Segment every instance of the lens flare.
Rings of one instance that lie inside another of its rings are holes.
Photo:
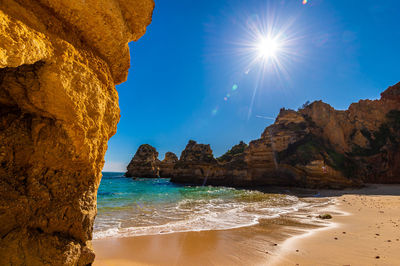
[[[213,117],[214,116],[218,113],[218,107],[217,107],[213,109],[211,113]]]
[[[293,63],[300,60],[303,55],[302,48],[302,40],[304,36],[305,29],[301,27],[302,24],[296,16],[288,16],[280,6],[276,7],[272,5],[267,6],[266,10],[257,14],[247,14],[247,16],[243,16],[245,20],[239,24],[243,30],[243,34],[238,34],[240,37],[237,42],[236,55],[239,55],[239,63],[242,68],[241,73],[248,76],[254,80],[254,86],[248,111],[248,119],[250,119],[257,96],[258,89],[272,89],[269,84],[274,84],[275,88],[284,88],[291,77],[289,73],[289,69]],[[232,91],[236,90],[232,86]]]

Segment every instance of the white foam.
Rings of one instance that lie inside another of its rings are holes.
[[[175,207],[170,207],[166,208],[161,211],[155,211],[151,214],[146,214],[147,219],[143,219],[144,226],[127,226],[121,221],[117,219],[110,221],[103,219],[98,220],[95,228],[94,239],[127,237],[149,235],[165,234],[179,232],[215,230],[222,230],[250,226],[258,224],[260,219],[267,219],[276,218],[282,215],[290,213],[295,213],[302,209],[308,209],[326,203],[315,203],[299,201],[298,197],[290,196],[286,196],[277,200],[291,203],[291,205],[283,207],[277,207],[271,206],[271,201],[246,202],[234,201],[219,199],[200,199],[196,200],[190,199],[184,199],[177,203]],[[168,222],[164,224],[157,224],[153,220],[157,218]],[[133,222],[136,217],[132,217]]]

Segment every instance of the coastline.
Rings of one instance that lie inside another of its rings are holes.
[[[367,265],[375,264],[390,265],[400,261],[400,255],[396,254],[395,250],[400,248],[400,242],[395,239],[400,238],[400,216],[395,217],[394,211],[400,209],[400,185],[373,185],[363,189],[339,191],[321,191],[321,196],[335,199],[335,204],[330,205],[328,209],[309,209],[309,222],[296,218],[296,214],[274,219],[261,220],[258,225],[226,230],[211,231],[189,232],[121,238],[114,238],[94,240],[93,245],[96,252],[96,259],[94,265],[233,265],[252,265],[308,265],[312,264],[325,265]],[[325,221],[315,219],[315,214],[325,212],[332,213],[333,219]],[[379,255],[379,259],[374,258]]]

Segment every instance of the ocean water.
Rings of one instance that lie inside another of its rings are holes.
[[[311,208],[315,203],[291,195],[273,194],[267,194],[262,192],[224,187],[200,186],[186,186],[173,184],[167,179],[151,179],[141,178],[135,179],[123,177],[123,173],[110,173],[104,172],[98,193],[98,212],[94,226],[94,239],[113,237],[122,237],[161,234],[177,232],[209,230],[219,230],[254,225],[258,223],[259,219],[266,219],[278,217],[283,214],[292,213],[305,208]]]

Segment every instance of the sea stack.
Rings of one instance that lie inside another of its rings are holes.
[[[209,145],[203,145],[190,141],[176,165],[172,174],[171,182],[236,186],[268,186],[272,185],[305,187],[314,188],[340,188],[360,186],[364,183],[400,183],[400,82],[384,91],[379,100],[364,100],[351,104],[348,110],[344,111],[336,110],[328,104],[318,101],[305,105],[297,111],[282,108],[274,123],[266,128],[259,139],[251,141],[247,147],[241,142],[215,161]]]
[[[165,178],[170,178],[173,176],[175,164],[177,163],[178,159],[178,157],[172,152],[167,152],[165,155],[165,156],[164,160],[161,161],[159,165],[160,171],[160,177]]]
[[[158,158],[158,153],[155,148],[148,144],[141,144],[138,149],[131,161],[127,167],[127,171],[125,174],[126,177],[132,177],[153,178],[159,178],[159,166],[160,162]]]
[[[0,265],[90,265],[95,260],[91,244],[93,225],[96,214],[96,194],[99,186],[108,139],[115,134],[119,117],[118,94],[114,86],[126,80],[130,63],[128,42],[137,40],[146,32],[146,26],[150,23],[154,4],[152,0],[125,1],[121,0],[73,0],[69,1],[53,0],[9,0],[0,2],[0,164]]]
[[[175,165],[174,170],[171,181],[174,182],[192,183],[197,184],[201,184],[206,182],[209,176],[216,177],[218,174],[214,172],[219,170],[217,159],[214,158],[213,153],[209,144],[199,144],[193,140],[189,140],[189,141],[185,148],[182,152],[179,161]]]

